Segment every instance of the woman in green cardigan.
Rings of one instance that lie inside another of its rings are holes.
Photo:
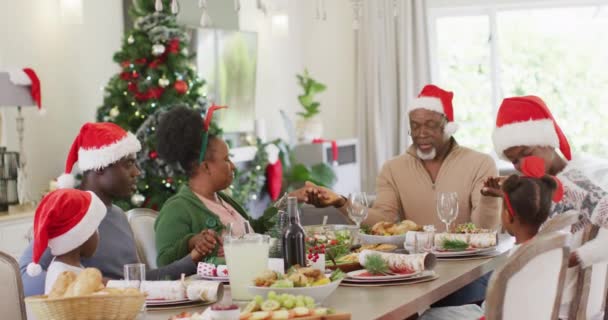
[[[202,119],[200,112],[186,107],[175,107],[163,115],[157,128],[157,145],[159,156],[169,162],[178,162],[187,173],[189,180],[176,194],[165,202],[155,223],[156,243],[158,253],[157,262],[159,266],[167,265],[196,249],[204,256],[204,261],[217,264],[223,263],[222,232],[228,223],[232,223],[237,234],[244,233],[244,223],[248,221],[256,232],[263,232],[272,226],[271,218],[276,214],[277,210],[273,208],[266,210],[263,216],[256,220],[252,219],[246,212],[243,207],[222,191],[229,187],[233,180],[235,167],[229,157],[229,150],[225,141],[214,135],[210,119],[217,106],[209,108],[206,119]],[[299,196],[300,200],[305,200],[306,191],[295,191],[292,196]]]

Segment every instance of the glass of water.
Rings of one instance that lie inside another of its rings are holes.
[[[351,219],[356,223],[357,227],[360,227],[361,222],[367,218],[368,212],[368,203],[367,196],[365,192],[358,192],[354,193],[351,193],[348,199],[349,204],[348,209],[350,219]]]
[[[136,288],[143,292],[143,288],[142,285],[146,278],[146,268],[145,264],[139,263],[134,264],[127,264],[123,266],[124,278],[128,287],[132,288]],[[146,310],[146,304],[144,303],[140,312],[136,320],[142,320],[147,318]]]

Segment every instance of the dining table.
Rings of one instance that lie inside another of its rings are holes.
[[[439,259],[434,269],[438,277],[431,281],[393,286],[363,287],[339,286],[322,304],[339,312],[350,313],[353,320],[368,320],[372,319],[393,320],[402,320],[427,309],[431,305],[494,270],[504,264],[514,243],[514,238],[506,234],[500,234],[497,248],[494,254],[486,256],[458,259]],[[169,309],[148,309],[146,320],[165,320],[181,312],[203,312],[206,306],[200,306],[177,307]],[[229,295],[229,286],[225,294]]]

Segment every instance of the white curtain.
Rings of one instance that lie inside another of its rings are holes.
[[[408,103],[413,100],[421,88],[430,81],[430,69],[426,11],[424,0],[363,0],[359,28],[355,32],[356,41],[357,125],[360,144],[362,172],[362,190],[375,191],[375,180],[381,165],[391,158],[405,151],[409,143],[407,111]]]

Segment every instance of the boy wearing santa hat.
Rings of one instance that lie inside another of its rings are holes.
[[[33,256],[32,262],[27,266],[27,274],[33,277],[40,275],[43,270],[38,263],[43,253],[48,247],[54,257],[47,271],[45,283],[45,294],[49,293],[57,277],[64,271],[70,271],[77,274],[85,268],[81,265],[81,258],[91,258],[96,251],[99,240],[98,227],[105,216],[107,210],[104,204],[93,192],[70,189],[61,189],[52,192],[45,196],[37,208],[34,220],[34,233]]]
[[[118,206],[111,204],[114,200],[129,197],[135,190],[135,184],[140,173],[135,161],[135,155],[142,147],[135,136],[113,123],[86,123],[81,128],[71,147],[66,163],[65,172],[58,180],[58,185],[63,188],[74,186],[73,170],[77,164],[84,175],[79,189],[93,192],[101,200],[106,210],[106,214],[99,226],[100,237],[97,251],[94,256],[82,260],[82,266],[98,268],[106,278],[113,279],[123,278],[123,265],[139,262],[135,240],[125,213]],[[44,274],[53,257],[50,249],[43,252],[39,259],[43,275],[31,278],[26,271],[27,266],[33,259],[34,244],[32,242],[20,258],[20,266],[26,296],[42,294],[44,286]],[[149,280],[156,280],[168,278],[177,279],[182,273],[191,274],[196,273],[196,265],[203,256],[194,251],[169,265],[155,270],[147,270],[146,275]]]
[[[493,139],[495,149],[499,157],[512,162],[517,170],[522,170],[521,164],[526,157],[537,157],[543,159],[547,174],[556,175],[563,184],[564,195],[562,200],[553,205],[552,216],[572,210],[580,212],[579,220],[570,230],[573,234],[571,245],[572,250],[560,312],[560,319],[568,318],[569,304],[573,297],[577,279],[578,268],[572,268],[578,265],[584,268],[603,261],[608,261],[608,250],[603,246],[606,242],[605,233],[600,233],[597,238],[582,245],[583,231],[586,225],[594,224],[603,228],[608,228],[608,163],[604,161],[588,157],[572,159],[569,142],[542,99],[535,96],[505,98],[498,111]],[[481,193],[501,195],[496,190],[498,179],[489,179]]]

